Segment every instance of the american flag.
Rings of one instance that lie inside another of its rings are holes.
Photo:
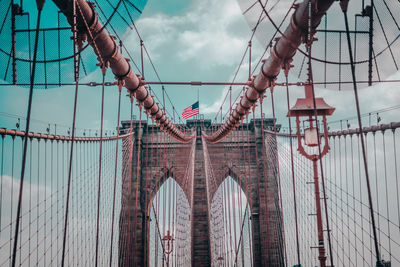
[[[183,120],[184,119],[186,119],[198,114],[199,114],[199,102],[197,101],[192,105],[186,108],[182,113]]]

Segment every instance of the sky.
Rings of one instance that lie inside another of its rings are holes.
[[[184,1],[176,0],[169,2],[155,0],[135,2],[143,11],[141,15],[132,11],[136,26],[158,75],[162,81],[178,81],[231,82],[239,66],[236,82],[245,82],[248,77],[248,54],[239,68],[240,61],[247,47],[251,34],[250,26],[253,22],[249,18],[242,15],[242,10],[248,1],[242,1],[240,6],[236,0],[201,0]],[[38,89],[34,91],[32,114],[34,131],[45,131],[50,122],[50,132],[67,133],[72,121],[72,113],[74,89],[68,85],[60,88]],[[199,93],[200,111],[206,118],[215,119],[229,87],[225,86],[181,86],[169,85],[164,87],[178,114],[196,101]],[[0,127],[14,128],[18,117],[22,118],[26,117],[28,91],[27,87],[7,86],[0,86]],[[77,120],[78,135],[89,131],[84,129],[98,129],[100,124],[101,87],[79,86]],[[382,83],[369,88],[360,89],[361,112],[366,113],[400,104],[400,94],[398,94],[398,83]],[[327,103],[337,108],[334,114],[328,121],[336,121],[356,116],[353,94],[351,90],[338,91],[316,88],[316,95],[324,97]],[[140,43],[136,31],[130,28],[116,15],[111,22],[136,64],[140,69]],[[110,86],[105,88],[105,108],[104,119],[105,129],[112,131],[116,128],[118,89]],[[101,72],[96,68],[93,53],[90,47],[84,52],[83,61],[89,73],[85,75],[81,72],[81,82],[101,82]],[[278,87],[274,90],[278,123],[287,126],[286,92],[284,87]],[[253,68],[264,53],[264,41],[263,32],[259,31],[253,41],[251,63]],[[148,56],[144,54],[144,75],[147,81],[158,81]],[[129,100],[123,93],[121,120],[129,119],[130,109]],[[290,101],[292,106],[297,97],[302,97],[303,91],[302,87],[290,86]],[[398,120],[399,110],[379,114],[385,123]],[[268,92],[262,111],[268,117],[272,116],[270,97]],[[163,103],[161,87],[155,85],[151,87],[156,94],[159,102]],[[71,82],[72,69],[64,68],[61,75]],[[46,2],[48,15],[54,11],[56,6],[51,2]],[[239,86],[232,89],[233,100],[243,88]],[[106,3],[100,4],[106,14],[110,14],[110,8]],[[389,79],[400,79],[400,72],[390,74]],[[169,114],[174,113],[167,97],[166,104]],[[106,77],[106,81],[114,81],[110,70]],[[277,6],[274,14],[283,15],[282,9]],[[50,27],[50,20],[43,20],[43,26]],[[228,108],[228,100],[223,107],[224,115]],[[292,74],[289,81],[300,81]],[[299,58],[295,58],[294,66],[300,65]],[[35,15],[31,16],[31,25],[34,25]],[[134,113],[138,119],[138,111],[135,105]],[[283,81],[283,76],[279,75],[278,81]],[[364,118],[364,123],[369,124],[368,118]],[[256,109],[256,116],[260,116],[260,111]],[[134,67],[135,74],[141,71]],[[348,123],[355,125],[354,119]],[[23,119],[20,128],[24,129]],[[370,119],[376,122],[376,116]],[[64,47],[66,52],[71,47]],[[43,75],[39,68],[39,76]],[[340,127],[338,123],[332,127]],[[36,77],[40,82],[42,77]]]
[[[134,13],[135,23],[159,76],[162,81],[179,81],[228,82],[232,81],[251,35],[249,18],[242,15],[242,9],[236,0],[193,0],[189,1],[179,0],[166,1],[160,0],[134,1],[144,10],[141,15]],[[32,114],[32,131],[43,132],[50,126],[50,133],[66,134],[72,123],[74,88],[69,85],[60,88],[52,87],[45,89],[38,88],[34,90]],[[214,119],[229,88],[225,86],[174,86],[170,85],[165,88],[178,113],[196,101],[198,91],[200,98],[200,112],[207,118]],[[16,129],[16,123],[21,117],[21,130],[25,129],[24,119],[27,111],[28,89],[24,87],[12,86],[0,86],[0,127]],[[86,134],[93,135],[100,126],[101,87],[79,86],[77,120],[78,135]],[[369,88],[360,89],[361,112],[365,113],[400,105],[399,83],[382,83]],[[324,97],[327,103],[336,108],[335,113],[328,121],[337,121],[343,119],[352,118],[356,115],[353,92],[349,90],[329,90],[316,87],[316,95]],[[131,29],[116,16],[112,23],[127,49],[136,63],[140,67],[140,44],[136,31]],[[104,128],[111,133],[116,127],[118,92],[117,88],[106,86],[105,91],[105,101]],[[101,74],[95,65],[96,61],[92,49],[88,48],[85,52],[83,61],[89,73],[85,75],[81,72],[81,82],[101,82]],[[275,104],[278,123],[287,126],[287,109],[285,88],[277,87],[274,92],[275,96]],[[262,31],[253,39],[251,65],[254,67],[262,55],[266,37],[261,38],[264,32]],[[45,27],[53,27],[55,7],[51,1],[46,1],[46,15],[42,22]],[[147,56],[144,55],[144,75],[147,81],[158,81]],[[399,108],[380,114],[383,124],[399,120]],[[247,80],[249,59],[246,55],[236,80],[242,82]],[[130,116],[130,103],[123,91],[121,120],[127,120]],[[290,101],[292,105],[298,97],[303,97],[303,88],[295,86],[290,86]],[[267,117],[272,117],[271,98],[268,91],[263,110]],[[71,83],[72,70],[66,62],[61,75]],[[161,86],[152,86],[158,98],[162,102]],[[0,46],[4,50],[9,50],[9,43],[3,37]],[[390,72],[388,79],[400,79],[400,72]],[[47,48],[53,52],[57,42],[49,40]],[[64,43],[62,55],[67,55],[71,47]],[[242,88],[233,86],[234,99]],[[30,26],[34,25],[35,12],[31,11]],[[105,80],[110,81],[115,80],[109,70]],[[27,48],[22,45],[18,55],[23,56]],[[28,70],[21,70],[18,75],[27,77]],[[41,69],[37,78],[39,80],[43,79],[43,70]],[[352,128],[357,126],[353,118],[349,122]],[[275,14],[280,15],[285,14],[278,7]],[[6,63],[3,54],[0,60],[3,67]],[[332,129],[340,127],[339,122],[331,125]],[[167,110],[172,113],[171,106],[167,99]],[[7,184],[14,185],[12,179],[7,177]],[[291,75],[290,81],[298,81],[295,75]],[[100,6],[110,12],[105,2]],[[369,125],[368,117],[364,117],[364,124]],[[138,119],[138,110],[135,105],[134,113]],[[297,60],[292,63],[298,66],[302,63]],[[260,110],[256,109],[256,116],[260,117]],[[375,114],[371,119],[374,124],[376,120]],[[283,81],[283,77],[279,76],[277,81]],[[36,191],[41,192],[43,188],[38,187]],[[224,114],[228,106],[224,104]],[[140,72],[134,67],[135,74]],[[265,30],[267,37],[271,33]],[[39,57],[45,56],[40,52]],[[127,56],[127,51],[122,52]]]

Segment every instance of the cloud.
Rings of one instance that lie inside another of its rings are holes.
[[[8,175],[1,175],[2,191],[2,199],[3,213],[8,214],[12,206],[17,207],[18,199],[18,193],[20,185],[20,180]],[[32,206],[33,206],[51,195],[51,188],[41,185],[30,183],[28,181],[24,181],[22,204],[23,207],[28,207],[30,201]],[[14,213],[16,209],[15,208]]]
[[[220,96],[220,97],[215,100],[211,105],[206,104],[202,104],[200,107],[201,112],[204,114],[214,114],[220,111],[221,106],[222,104],[222,109],[223,115],[223,117],[228,110],[230,104],[229,95],[226,100],[225,98],[226,96],[229,91],[229,87],[225,87],[223,91],[221,91]],[[232,87],[232,102],[237,97],[242,89],[239,87]]]
[[[39,265],[52,261],[52,265],[60,265],[54,261],[60,260],[64,224],[66,185],[58,189],[52,188],[48,185],[38,184],[25,179],[22,200],[20,243],[17,252],[22,257],[22,266],[27,266],[28,262],[35,262]],[[76,266],[76,261],[85,260],[93,263],[93,254],[95,243],[96,226],[95,205],[95,194],[82,188],[89,187],[86,184],[91,177],[85,176],[86,179],[73,181],[71,191],[67,241],[67,265]],[[0,266],[8,262],[13,241],[9,239],[14,234],[20,179],[7,175],[1,175],[0,180],[2,187],[0,226],[1,231],[0,240],[1,249],[0,254]],[[100,220],[100,244],[109,244],[111,232],[111,208],[102,208]],[[109,256],[108,246],[100,246],[100,250],[106,250],[108,253],[100,253],[99,261],[108,262]],[[111,198],[104,194],[102,206],[109,204]],[[118,234],[118,227],[116,227],[114,237],[114,246],[117,246]],[[103,182],[103,188],[110,188],[110,179]],[[116,219],[119,215],[119,204],[117,203]],[[118,251],[116,248],[113,253],[117,255]],[[84,259],[82,255],[90,255]],[[79,245],[73,244],[79,241]],[[69,255],[75,255],[72,259]],[[117,199],[121,196],[117,195]]]
[[[173,15],[152,11],[155,9],[146,9],[142,17],[135,23],[160,77],[162,81],[222,81],[227,82],[231,80],[247,47],[251,32],[242,14],[239,6],[235,0],[224,0],[220,1],[212,0],[202,1],[194,0],[185,11]],[[200,91],[200,112],[208,117],[219,110],[221,100],[229,88],[220,86],[201,86]],[[189,103],[197,99],[196,87],[176,86],[165,86],[178,112],[186,108]],[[128,30],[124,35],[124,42],[137,65],[140,65],[140,52],[139,39],[135,31]],[[150,81],[158,79],[154,74],[146,54],[144,54],[144,67],[146,80]],[[255,41],[252,50],[254,55],[252,61],[255,61],[264,49]],[[248,64],[244,63],[245,67],[240,68],[245,74],[239,74],[238,81],[247,81]],[[151,86],[159,97],[162,91],[156,86]],[[233,89],[237,92],[241,87]],[[246,55],[245,62],[249,61]]]
[[[14,234],[16,213],[18,202],[20,184],[20,180],[8,175],[0,175],[1,191],[1,197],[0,201],[1,211],[0,216],[1,214],[0,229],[1,227],[0,243],[3,249],[0,252],[0,257],[1,259],[0,264],[5,264],[4,260],[9,257],[7,248],[14,244],[10,240],[10,236]],[[30,216],[24,216],[28,210],[36,212],[43,211],[42,207],[38,208],[41,202],[43,206],[43,200],[48,198],[51,194],[51,189],[45,186],[29,183],[29,181],[25,181],[23,191],[22,206],[21,215],[22,213],[21,232],[23,232],[23,240],[29,238],[25,230],[26,226],[30,221]],[[43,219],[41,217],[37,222],[43,223]]]
[[[398,85],[397,83],[388,82],[384,82],[365,88],[358,89],[361,113],[364,114],[389,107],[398,105],[400,102],[400,97]],[[328,103],[336,108],[335,113],[329,121],[335,120],[335,118],[342,119],[351,118],[357,116],[355,104],[354,90],[350,90],[338,91],[334,90],[318,89],[318,94],[324,97]],[[398,116],[399,112],[398,109],[389,112],[381,113],[382,120],[381,123],[387,123],[395,121],[398,121]],[[389,76],[387,80],[398,80],[400,77],[400,71],[390,76]],[[349,121],[353,124],[352,128],[356,128],[358,124],[354,118]],[[368,118],[366,118],[363,125],[368,126]],[[376,122],[375,118],[372,122]]]
[[[231,31],[230,28],[243,20],[240,10],[236,3],[231,0],[216,1],[212,0],[205,1],[195,1],[189,11],[181,15],[173,16],[165,14],[159,13],[149,16],[140,18],[137,22],[137,26],[153,59],[164,58],[163,54],[168,53],[172,53],[177,61],[182,62],[194,62],[194,64],[200,64],[204,69],[212,65],[225,65],[229,66],[236,62],[232,59],[242,51],[243,45],[246,41],[240,31],[246,29],[248,33],[248,28],[242,25],[242,29],[238,31]],[[135,32],[125,33],[125,41],[128,43],[137,43],[137,37]]]
[[[200,106],[201,112],[205,114],[213,114],[218,113],[222,104],[222,108],[223,114],[229,109],[230,102],[229,95],[227,99],[224,99],[229,91],[229,86],[225,86],[221,92],[219,97],[211,104],[204,104]],[[248,80],[248,65],[241,65],[237,76],[235,80],[237,82],[242,82]],[[232,104],[234,104],[236,99],[238,95],[242,93],[243,87],[241,86],[232,86]],[[227,80],[232,81],[234,77],[234,72]],[[258,62],[258,58],[252,62],[252,67]]]

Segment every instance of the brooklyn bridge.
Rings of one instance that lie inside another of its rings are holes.
[[[400,266],[400,220],[399,145],[400,73],[398,69],[400,54],[400,3],[394,0],[385,1],[275,0],[173,1],[169,4],[156,0],[98,0],[4,1],[0,2],[0,76],[0,266],[321,266]],[[243,39],[228,38],[232,34]]]

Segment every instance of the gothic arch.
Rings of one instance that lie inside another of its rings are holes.
[[[148,266],[160,266],[162,261],[163,267],[168,260],[169,266],[188,266],[191,261],[191,236],[190,211],[189,200],[184,191],[172,176],[168,176],[158,188],[148,205],[148,232],[147,230],[148,241],[146,244],[146,251],[148,251]],[[165,241],[162,243],[161,238],[173,237],[173,241]],[[164,249],[170,248],[169,253],[163,253]]]
[[[211,253],[213,254],[212,261],[212,266],[219,266],[222,264],[231,264],[235,266],[250,266],[253,259],[253,234],[251,222],[251,209],[246,194],[243,189],[232,176],[227,176],[220,184],[211,200],[209,213],[210,219]],[[222,217],[227,219],[221,219]]]
[[[153,185],[152,185],[149,193],[149,197],[147,202],[146,205],[147,214],[149,214],[149,211],[151,207],[152,202],[156,195],[168,179],[173,179],[184,193],[187,200],[189,201],[189,197],[188,192],[185,191],[181,183],[183,181],[181,177],[176,177],[175,173],[174,175],[173,167],[169,168],[168,168],[160,175],[156,175],[151,178],[151,184],[155,184]]]

